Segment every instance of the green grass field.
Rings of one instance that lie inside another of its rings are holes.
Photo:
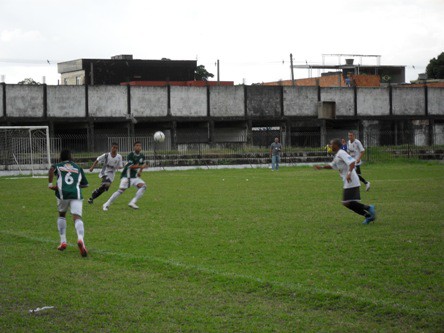
[[[131,189],[124,193],[107,212],[102,212],[102,204],[116,188],[117,183],[91,206],[84,202],[85,242],[90,256],[82,259],[77,248],[73,223],[68,219],[68,249],[62,252],[55,250],[59,243],[56,221],[57,215],[54,193],[47,189],[47,179],[0,178],[1,225],[0,280],[0,332],[354,332],[444,332],[444,274],[443,220],[444,164],[431,163],[364,165],[363,174],[372,184],[371,191],[361,193],[363,203],[375,203],[378,215],[376,223],[367,226],[360,224],[364,219],[341,206],[341,181],[337,172],[329,170],[316,171],[309,167],[286,167],[275,173],[265,169],[172,171],[145,173],[143,177],[150,186],[135,212],[126,206],[136,191]],[[99,183],[97,173],[88,177],[90,188],[83,190],[86,198]],[[29,310],[45,306],[55,307],[31,314]]]

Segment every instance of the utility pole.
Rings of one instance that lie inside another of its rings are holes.
[[[217,60],[217,81],[219,84],[220,80],[220,71],[219,60]]]
[[[292,86],[294,86],[295,85],[294,78],[293,60],[292,52],[291,54],[290,52],[290,62],[291,74]]]

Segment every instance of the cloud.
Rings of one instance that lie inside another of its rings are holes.
[[[7,43],[14,42],[37,42],[42,41],[45,39],[44,38],[40,32],[36,30],[24,31],[20,29],[15,29],[13,30],[3,30],[0,35],[0,41],[3,42]]]

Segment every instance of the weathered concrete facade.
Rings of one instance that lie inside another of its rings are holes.
[[[169,86],[163,87],[108,86],[29,86],[0,84],[0,125],[18,125],[49,124],[52,133],[59,133],[67,129],[93,135],[100,133],[106,135],[107,131],[143,135],[160,128],[171,133],[172,146],[178,143],[195,142],[252,142],[252,132],[255,127],[279,127],[287,144],[298,144],[298,133],[306,131],[319,132],[322,144],[327,137],[353,129],[359,132],[393,130],[405,131],[410,130],[423,134],[422,142],[443,142],[444,114],[444,88],[421,87],[417,88],[398,86],[382,88],[309,87],[227,86],[193,87]],[[318,112],[319,102],[334,103],[336,113],[329,119],[320,119]],[[376,144],[383,143],[381,138],[372,138]]]
[[[209,91],[210,97],[210,110],[211,116],[216,117],[245,117],[245,101],[244,86],[224,87],[225,86],[216,87],[212,87]]]
[[[128,99],[127,88],[123,86],[90,86],[88,89],[88,115],[94,117],[125,117],[128,112]]]
[[[417,115],[415,116],[425,115],[425,110],[426,106],[425,99],[425,89],[421,87],[419,88],[403,88],[393,87],[392,93],[393,99],[393,115],[405,116],[410,115]]]
[[[357,88],[357,110],[358,116],[390,116],[390,88]]]
[[[336,116],[354,116],[354,89],[344,88],[329,87],[327,88],[321,88],[321,101],[330,102],[335,102],[336,106]]]
[[[44,108],[43,99],[44,87],[40,86],[29,86],[11,85],[7,85],[5,91],[6,96],[3,100],[6,104],[7,116],[15,118],[42,118],[44,115]]]
[[[316,87],[283,87],[283,94],[284,102],[283,100],[284,114],[287,116],[314,117],[317,117],[317,111],[318,93],[319,89]]]
[[[81,118],[86,117],[86,101],[85,97],[86,93],[84,86],[76,86],[72,87],[64,86],[47,86],[47,117],[57,117],[61,118],[72,117],[76,117]]]
[[[135,117],[166,117],[168,114],[168,91],[167,87],[130,87],[131,114]]]
[[[428,88],[427,92],[428,108],[428,114],[431,115],[442,116],[444,111],[444,89],[440,88]]]
[[[177,117],[205,117],[208,115],[207,100],[207,87],[174,87],[170,87],[171,91],[171,115]]]

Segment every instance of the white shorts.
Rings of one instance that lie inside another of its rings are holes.
[[[106,172],[104,173],[100,172],[99,177],[100,178],[102,179],[102,184],[104,181],[103,177],[105,176],[107,181],[105,182],[109,183],[112,183],[114,180],[115,176],[115,172],[110,172],[106,173]]]
[[[128,182],[128,178],[124,177],[125,178],[121,178],[119,188],[126,189],[132,186],[136,187],[140,184],[144,184],[145,186],[145,182],[140,178],[132,178],[130,179],[130,183]]]
[[[66,200],[57,199],[57,201],[58,211],[61,212],[65,213],[67,212],[69,207],[70,207],[70,213],[73,215],[77,215],[82,216],[83,200],[75,199],[64,199]]]

